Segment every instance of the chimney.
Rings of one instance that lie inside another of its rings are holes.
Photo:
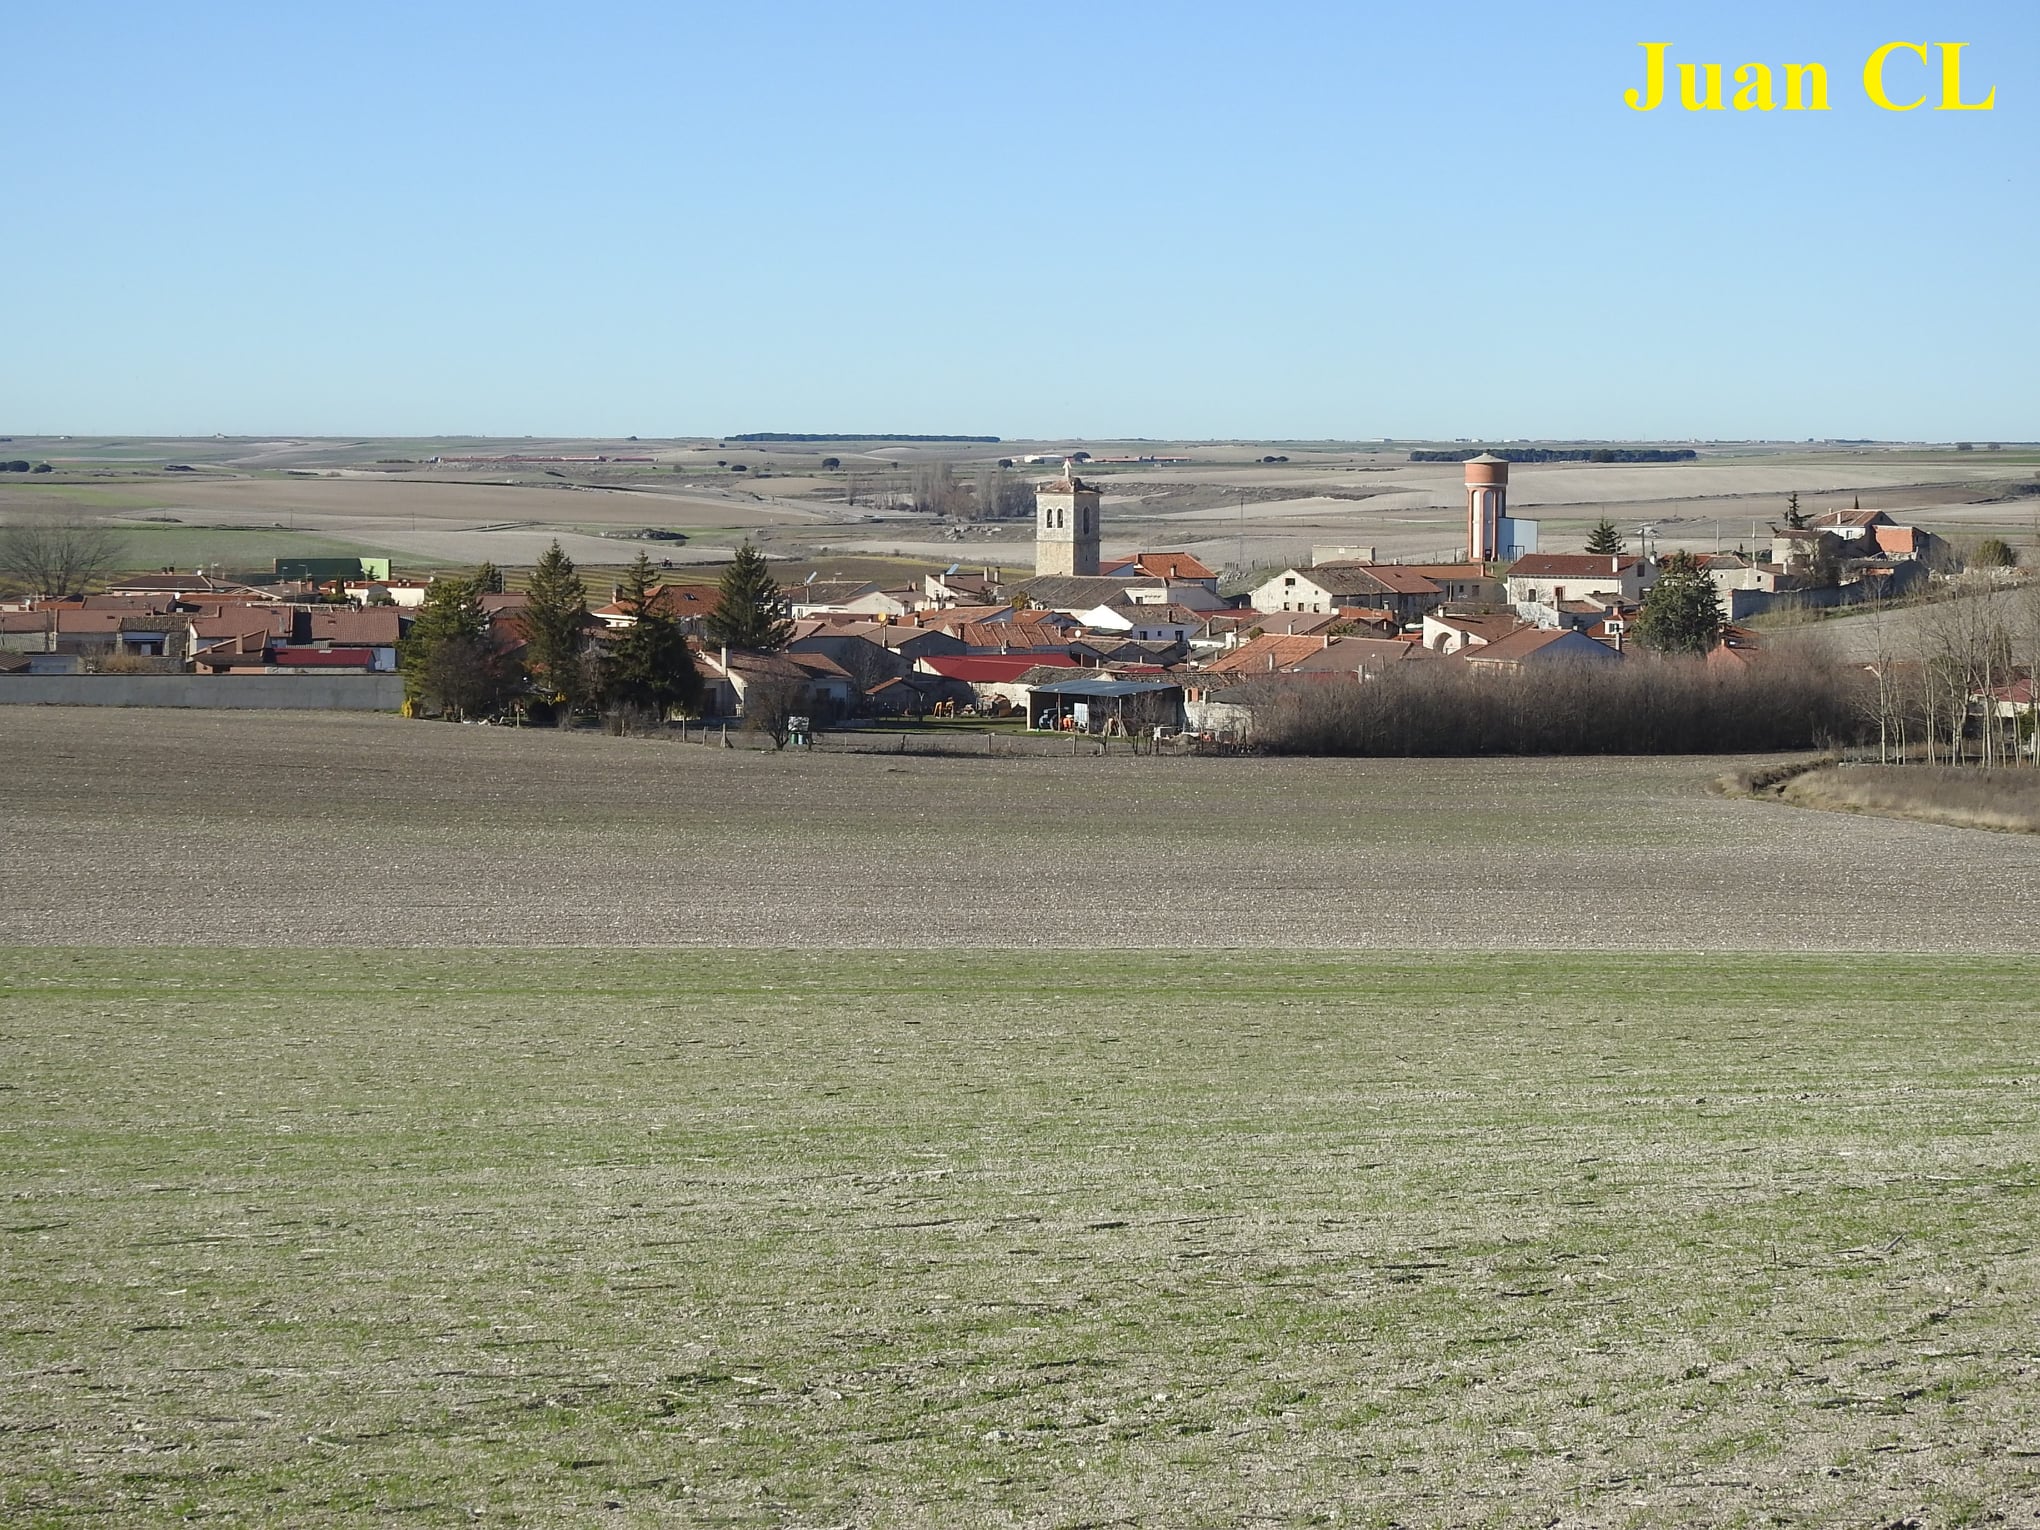
[[[729,649],[727,643],[721,646],[720,655],[720,665],[726,675],[728,673],[729,665]]]

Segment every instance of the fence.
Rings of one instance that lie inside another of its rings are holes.
[[[1199,752],[1190,740],[1155,742],[1140,738],[1105,738],[1097,735],[964,731],[948,732],[859,729],[818,732],[807,750],[817,754],[893,754],[982,758],[1142,756]],[[668,729],[660,736],[709,747],[771,752],[774,746],[768,735],[733,726],[690,724],[683,729]]]

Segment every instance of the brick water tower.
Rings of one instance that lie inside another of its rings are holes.
[[[1062,479],[1041,484],[1036,491],[1036,575],[1097,576],[1100,568],[1100,489],[1079,479],[1074,461],[1065,461]]]
[[[1485,563],[1504,557],[1503,539],[1507,517],[1506,503],[1509,463],[1492,453],[1484,452],[1464,462],[1464,484],[1466,496],[1468,533],[1467,561]]]

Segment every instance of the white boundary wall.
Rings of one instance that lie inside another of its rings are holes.
[[[389,674],[234,676],[186,675],[111,675],[53,676],[0,675],[0,704],[290,710],[398,711],[405,697],[401,675]]]

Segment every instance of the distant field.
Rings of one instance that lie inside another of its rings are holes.
[[[1076,443],[743,447],[706,440],[656,442],[288,440],[18,442],[11,450],[60,465],[53,478],[0,484],[0,517],[55,500],[99,508],[167,511],[224,523],[294,522],[302,528],[429,562],[530,564],[555,535],[580,562],[621,562],[590,533],[653,524],[695,535],[686,556],[713,563],[745,535],[799,558],[833,548],[849,555],[903,554],[936,562],[993,552],[976,534],[957,542],[930,518],[873,511],[878,498],[909,490],[917,466],[947,461],[964,480],[999,457],[1056,456]],[[1315,544],[1371,545],[1384,557],[1450,556],[1460,540],[1461,472],[1457,465],[1408,463],[1409,443],[1091,443],[1098,458],[1152,456],[1171,462],[1098,462],[1086,471],[1105,485],[1107,551],[1186,546],[1218,565],[1297,561]],[[1546,550],[1575,548],[1604,513],[1629,533],[1648,523],[1661,547],[1733,547],[1780,516],[1792,491],[1812,513],[1861,503],[1966,538],[1994,535],[2035,542],[2034,500],[2001,498],[2014,481],[2032,481],[2036,452],[1750,445],[1707,447],[1697,461],[1666,464],[1523,464],[1512,471],[1511,502],[1544,521]],[[457,458],[651,456],[650,464],[461,460]],[[1018,536],[1002,539],[1008,565],[1032,558]],[[852,472],[860,476],[861,504],[844,502]],[[194,475],[167,472],[171,461],[202,467]]]
[[[119,528],[123,566],[138,568],[169,566],[184,569],[222,565],[229,570],[262,570],[279,558],[374,555],[378,550],[361,543],[281,529],[269,530],[191,526],[140,527],[122,524]]]
[[[54,512],[111,515],[127,522],[157,514],[268,537],[281,525],[348,551],[367,550],[412,567],[472,565],[488,559],[504,566],[530,565],[557,539],[570,556],[589,567],[626,565],[641,548],[653,556],[720,561],[741,538],[763,526],[814,521],[812,513],[768,508],[746,494],[722,498],[642,494],[618,489],[576,490],[559,486],[432,482],[376,478],[264,478],[166,478],[109,483],[0,484],[0,519]],[[612,540],[605,532],[643,527],[687,531],[687,545]]]
[[[15,1523],[822,1525],[2033,1525],[2040,1506],[2040,1389],[2033,1384],[2040,1100],[2032,1053],[2038,970],[2030,959],[1104,954],[1061,947],[1034,952],[737,953],[11,950],[1,965],[0,1218],[0,1515]],[[225,921],[268,892],[254,879],[193,889]]]

